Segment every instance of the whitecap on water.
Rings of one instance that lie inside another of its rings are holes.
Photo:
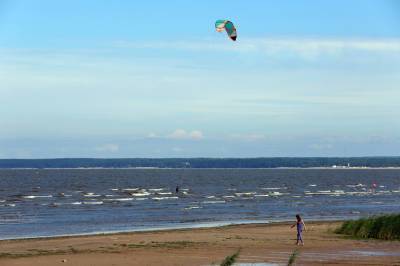
[[[367,195],[372,193],[368,192],[362,191],[363,192],[357,191],[359,192],[355,191],[353,192],[345,192],[346,195]]]
[[[160,200],[166,200],[173,199],[177,199],[179,198],[175,196],[173,197],[154,197],[151,199],[159,201]]]
[[[139,188],[124,188],[126,189],[122,189],[122,191],[127,191],[125,192],[133,191],[137,191],[141,189]]]
[[[88,202],[83,202],[83,204],[88,205],[99,205],[103,204],[103,201],[90,201]]]
[[[241,197],[250,197],[256,194],[256,192],[243,192],[241,193],[235,193],[236,196]]]
[[[164,188],[152,188],[147,190],[155,192],[164,190]]]
[[[112,199],[104,199],[104,201],[131,201],[134,199],[132,198],[116,198]]]
[[[320,190],[316,192],[304,192],[304,194],[309,195],[323,195],[338,196],[346,194],[347,193],[342,190],[333,190],[335,191],[327,190]]]
[[[274,191],[270,193],[270,196],[281,196],[289,194],[287,193],[282,193],[278,191]]]
[[[140,192],[136,193],[130,193],[131,196],[137,197],[141,197],[150,195],[150,193],[148,192]]]
[[[23,196],[23,198],[28,199],[43,198],[50,198],[54,196],[51,195],[26,195],[28,196]]]
[[[201,203],[206,204],[222,204],[227,202],[225,201],[204,201]]]
[[[194,209],[199,209],[203,207],[197,206],[190,206],[183,209],[187,210]]]
[[[359,183],[355,185],[345,185],[348,187],[354,188],[359,187],[357,188],[362,187],[366,187],[366,185]]]
[[[378,193],[381,194],[391,194],[392,192],[393,191],[385,190],[379,190],[381,191],[376,191],[377,195]]]
[[[85,194],[82,196],[87,197],[97,197],[102,196],[98,194],[94,194],[93,192],[89,192]]]
[[[265,187],[260,189],[264,190],[285,190],[288,188],[286,187]]]
[[[160,195],[172,195],[172,192],[158,192],[155,194]]]

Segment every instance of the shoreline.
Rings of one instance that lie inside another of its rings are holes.
[[[281,265],[286,264],[289,257],[296,249],[299,253],[296,263],[300,265],[319,265],[324,264],[347,265],[396,265],[400,260],[400,241],[362,240],[350,238],[332,232],[342,223],[337,221],[312,221],[306,222],[307,229],[303,235],[305,246],[295,246],[296,230],[289,227],[294,221],[276,223],[228,225],[219,227],[175,229],[156,231],[136,232],[82,236],[73,236],[53,238],[6,240],[0,242],[1,249],[0,258],[0,265],[20,266],[87,265],[105,266],[113,265],[117,266],[140,265],[219,265],[225,257],[233,254],[240,249],[238,263],[260,263],[257,265]]]
[[[49,167],[39,168],[19,167],[9,168],[5,167],[0,169],[1,170],[97,170],[108,170],[106,169],[115,170],[119,169],[124,170],[203,170],[219,170],[217,169],[226,170],[255,170],[253,169],[268,170],[290,169],[297,170],[307,169],[328,170],[330,169],[335,170],[388,170],[392,169],[395,170],[399,170],[400,166],[387,167],[376,167],[356,166],[352,167],[340,166],[334,167],[331,166],[327,167],[270,167],[266,168],[260,167],[246,167],[242,168],[236,167],[227,168],[221,167],[214,167],[216,168],[206,167],[179,168],[167,167]]]
[[[63,239],[70,238],[89,237],[118,235],[125,234],[146,233],[169,232],[198,229],[214,229],[228,227],[232,226],[253,225],[284,225],[291,224],[293,220],[279,220],[275,221],[259,220],[242,220],[240,221],[221,221],[217,222],[197,223],[193,223],[185,225],[175,226],[170,225],[154,227],[150,227],[138,229],[116,230],[101,231],[97,232],[87,233],[82,233],[64,234],[49,236],[40,236],[8,238],[0,239],[0,243],[7,241],[18,241],[41,240]],[[313,219],[307,220],[307,223],[338,223],[346,221],[352,219],[331,219]]]

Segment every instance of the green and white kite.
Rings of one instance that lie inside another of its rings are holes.
[[[221,32],[225,30],[230,38],[232,39],[230,40],[236,41],[237,37],[237,32],[235,27],[231,21],[227,20],[217,20],[215,23],[215,27],[218,32]]]

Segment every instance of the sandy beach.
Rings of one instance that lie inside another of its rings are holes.
[[[304,234],[305,246],[296,247],[295,242],[295,229],[291,229],[289,223],[239,225],[209,228],[127,233],[103,235],[17,240],[6,240],[0,241],[1,252],[0,265],[21,266],[25,265],[29,266],[36,265],[46,266],[55,265],[94,265],[99,266],[120,265],[218,265],[226,256],[231,255],[240,249],[240,254],[237,262],[243,265],[250,265],[254,263],[265,263],[257,265],[268,265],[272,264],[285,265],[290,255],[294,250],[298,249],[297,265],[400,265],[400,241],[361,240],[348,238],[331,232],[341,223],[337,222],[313,222],[307,224],[307,230]]]

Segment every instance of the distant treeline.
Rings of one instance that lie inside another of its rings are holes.
[[[315,167],[366,167],[400,167],[400,157],[349,157],[345,158],[333,157],[301,157],[297,158],[291,157],[276,157],[274,158],[158,158],[132,158],[110,159],[88,158],[71,158],[49,159],[0,159],[0,168],[92,168],[96,167],[109,168],[146,167],[169,168],[263,168],[296,167],[304,168]]]

